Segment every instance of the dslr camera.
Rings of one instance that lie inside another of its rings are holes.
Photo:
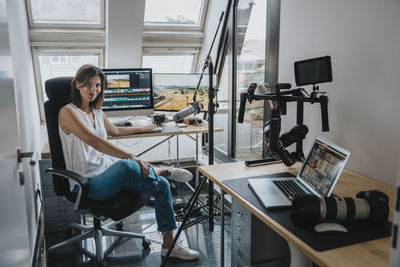
[[[301,226],[308,226],[308,225],[326,221],[345,222],[353,222],[359,220],[365,220],[378,225],[386,225],[389,217],[389,196],[378,190],[371,190],[369,191],[362,191],[356,194],[356,198],[331,196],[332,197],[320,197],[312,195],[296,195],[292,201],[292,205],[295,210],[290,216],[294,224]]]

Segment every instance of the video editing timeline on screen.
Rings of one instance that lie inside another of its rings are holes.
[[[105,92],[105,97],[103,107],[104,110],[116,110],[152,107],[151,70],[127,70],[125,71],[109,71],[105,72],[106,76],[107,86]]]

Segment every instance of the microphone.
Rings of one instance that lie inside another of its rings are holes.
[[[173,117],[174,122],[181,121],[188,116],[197,114],[201,112],[203,108],[203,106],[202,104],[198,102],[194,102],[191,106],[185,108],[177,112]]]

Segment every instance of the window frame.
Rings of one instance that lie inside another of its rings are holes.
[[[52,55],[57,52],[57,56],[64,55],[68,56],[91,55],[97,55],[99,58],[99,67],[104,69],[104,47],[86,47],[82,46],[78,47],[66,46],[32,46],[32,54],[33,62],[35,73],[35,81],[37,94],[39,103],[38,103],[40,114],[41,123],[43,124],[45,123],[44,102],[44,98],[42,85],[40,65],[39,60],[39,56],[46,55]]]
[[[146,56],[176,56],[189,55],[193,55],[193,61],[191,69],[188,73],[196,73],[196,67],[199,56],[200,49],[194,47],[192,48],[181,48],[161,47],[155,48],[143,47],[142,50],[142,60],[141,64],[143,67],[143,57]]]
[[[32,0],[26,0],[26,7],[28,16],[28,20],[30,28],[63,28],[76,29],[85,28],[104,29],[105,27],[105,6],[106,0],[100,0],[100,9],[101,7],[100,13],[101,21],[99,24],[83,23],[40,23],[34,22],[33,16],[32,5]]]
[[[209,7],[209,0],[202,0],[202,4],[200,8],[200,20],[198,25],[178,24],[172,24],[166,25],[163,23],[148,23],[144,22],[144,30],[156,30],[177,31],[194,31],[198,30],[203,31],[205,27],[205,26],[207,11]]]

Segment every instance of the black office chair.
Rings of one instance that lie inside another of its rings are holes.
[[[52,79],[46,81],[45,86],[46,93],[49,100],[44,103],[46,121],[53,168],[47,169],[46,173],[53,174],[53,185],[56,195],[63,196],[70,201],[75,203],[74,208],[75,212],[82,214],[93,214],[93,226],[89,226],[78,224],[70,224],[71,228],[82,231],[81,235],[69,239],[48,248],[48,254],[53,254],[56,249],[76,243],[91,237],[95,239],[96,250],[95,254],[80,246],[83,253],[94,260],[101,265],[111,261],[120,260],[130,260],[138,256],[110,257],[108,256],[120,243],[123,237],[134,238],[141,238],[143,249],[142,254],[147,255],[150,251],[150,241],[142,234],[121,231],[117,231],[122,229],[122,222],[117,222],[130,215],[145,205],[148,201],[150,196],[145,194],[138,194],[125,192],[121,192],[110,200],[100,201],[91,200],[86,198],[88,190],[88,180],[78,174],[65,169],[65,163],[60,139],[58,129],[58,115],[61,108],[67,104],[67,100],[70,92],[72,77],[60,77]],[[119,237],[108,248],[103,251],[102,242],[102,236],[114,236]],[[79,193],[71,193],[69,186],[69,180],[76,182],[80,188]],[[110,218],[115,221],[105,226],[101,226],[101,221]],[[118,230],[109,228],[117,226]]]

